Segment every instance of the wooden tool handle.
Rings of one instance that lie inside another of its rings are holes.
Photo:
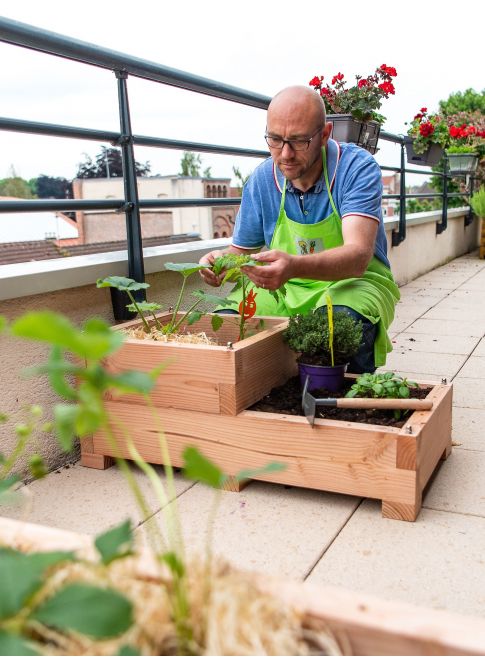
[[[347,408],[368,409],[372,408],[379,409],[385,409],[424,410],[431,410],[433,406],[433,400],[409,398],[339,398],[336,400],[338,408]]]

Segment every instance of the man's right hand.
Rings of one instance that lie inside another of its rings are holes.
[[[209,269],[202,269],[199,273],[205,283],[209,285],[209,286],[218,287],[221,285],[222,280],[224,276],[224,272],[217,276]],[[226,252],[219,250],[215,250],[205,255],[199,260],[199,264],[207,265],[208,264],[213,265],[215,260],[219,257],[225,254]]]

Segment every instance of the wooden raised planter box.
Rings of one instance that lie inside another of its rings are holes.
[[[382,516],[414,522],[420,510],[423,490],[441,457],[446,458],[451,451],[451,428],[452,386],[426,383],[419,386],[432,388],[428,396],[434,403],[431,411],[414,411],[403,427],[380,426],[316,418],[313,429],[304,417],[245,410],[236,415],[205,413],[177,408],[158,408],[158,422],[154,422],[150,409],[145,405],[108,401],[105,406],[112,417],[122,456],[131,458],[123,443],[123,430],[117,422],[122,424],[130,434],[139,452],[146,461],[157,464],[163,463],[159,445],[159,431],[165,434],[173,466],[182,467],[182,453],[187,446],[194,445],[228,474],[233,475],[243,469],[259,468],[271,461],[280,461],[287,465],[284,471],[265,476],[254,476],[259,480],[353,495],[382,500]],[[82,441],[82,460],[85,465],[103,469],[111,463],[112,449],[102,432]],[[227,489],[240,489],[236,482]]]
[[[166,367],[157,379],[157,383],[150,395],[154,405],[161,407],[172,407],[215,414],[220,413],[235,415],[267,394],[274,386],[284,382],[297,371],[295,357],[283,341],[282,334],[287,325],[287,319],[279,317],[261,317],[251,320],[250,328],[261,319],[266,323],[263,330],[241,341],[237,341],[239,332],[235,322],[239,317],[235,315],[225,315],[226,320],[216,334],[211,330],[210,317],[205,316],[187,329],[194,333],[203,332],[220,342],[218,346],[183,343],[165,343],[156,341],[127,338],[120,350],[108,358],[105,366],[114,373],[133,369],[148,372],[158,365],[166,363]],[[137,395],[124,395],[115,398],[122,402],[145,404],[144,397]],[[140,326],[142,322],[138,320],[114,326],[114,330],[126,330]],[[164,324],[170,320],[171,314],[167,312],[156,317]],[[115,399],[109,395],[106,399]]]
[[[312,624],[331,632],[344,650],[344,655],[365,656],[420,656],[485,655],[485,620],[479,617],[465,616],[444,611],[414,606],[406,603],[387,601],[368,595],[330,586],[320,586],[258,575],[250,575],[258,587],[280,599],[282,603],[292,606],[312,620]],[[14,547],[26,551],[70,550],[79,552],[82,557],[91,558],[93,550],[92,540],[89,536],[0,517],[0,546]],[[137,574],[156,581],[149,551],[144,551],[135,564]]]

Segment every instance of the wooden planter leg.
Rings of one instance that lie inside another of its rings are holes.
[[[448,458],[452,451],[452,447],[451,442],[444,450],[440,459],[445,460]]]
[[[238,492],[242,490],[247,484],[251,482],[251,479],[237,480],[235,476],[229,476],[223,485],[221,489],[228,491]]]
[[[388,518],[414,522],[416,520],[421,508],[422,500],[422,491],[417,489],[415,503],[411,504],[393,502],[389,501],[382,501],[382,516]]]
[[[113,465],[114,461],[112,457],[93,452],[94,449],[92,436],[81,438],[81,466],[103,470]]]

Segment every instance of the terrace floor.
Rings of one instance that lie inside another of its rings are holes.
[[[323,492],[252,481],[241,493],[222,492],[213,530],[213,550],[242,567],[294,579],[339,586],[393,600],[485,617],[485,262],[474,253],[459,258],[401,287],[402,295],[391,330],[394,347],[386,367],[411,378],[436,381],[444,377],[454,382],[453,435],[453,454],[441,464],[428,485],[420,514],[415,524],[381,518],[381,502]],[[94,535],[131,515],[137,532],[145,530],[130,493],[116,466],[100,472],[77,464],[59,469],[43,480],[28,485],[32,500],[20,508],[1,508],[2,515]],[[214,496],[213,491],[176,473],[176,489],[188,552],[203,545],[207,536],[207,523]],[[162,522],[162,515],[143,475],[135,470],[153,511],[150,519]]]

